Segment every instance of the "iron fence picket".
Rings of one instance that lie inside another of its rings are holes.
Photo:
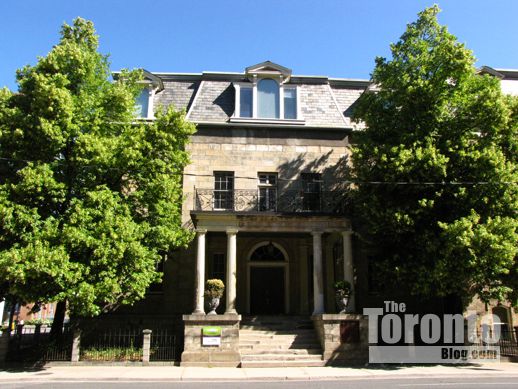
[[[151,335],[150,361],[176,361],[176,338],[174,334],[167,329],[154,329]]]
[[[129,361],[134,362],[142,360],[142,352],[143,340],[142,331],[137,329],[123,329],[119,328],[115,329],[105,330],[101,332],[93,331],[83,333],[81,337],[80,360],[109,362],[112,361]]]
[[[495,346],[500,348],[500,355],[507,357],[518,357],[518,328],[513,331],[505,328],[501,328],[500,332],[500,336],[498,342],[493,344],[485,340],[483,336],[487,336],[490,334],[486,334],[481,331],[477,331],[478,341],[470,344],[475,345],[482,347],[487,346]]]

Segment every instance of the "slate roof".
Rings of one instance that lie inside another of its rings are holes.
[[[235,107],[235,89],[232,82],[249,82],[244,73],[205,72],[201,74],[152,73],[163,80],[164,89],[155,95],[155,105],[161,105],[166,106],[172,104],[178,109],[184,109],[188,114],[187,119],[195,123],[220,124],[230,123]],[[299,100],[300,110],[304,123],[299,126],[334,128],[352,128],[351,117],[353,104],[369,84],[369,80],[332,79],[322,76],[300,76],[292,75],[288,83],[299,87]]]
[[[168,80],[163,82],[164,86],[164,90],[156,94],[154,101],[155,106],[167,106],[172,105],[177,109],[183,109],[187,111],[193,100],[200,83],[200,80],[192,79],[180,79],[178,80]]]
[[[150,81],[161,84],[155,95],[154,102],[155,107],[173,105],[177,109],[184,109],[188,114],[187,119],[198,124],[221,124],[230,123],[234,113],[235,93],[233,82],[250,82],[247,77],[257,69],[278,70],[289,80],[288,84],[297,85],[299,90],[299,100],[300,110],[304,123],[299,127],[354,128],[351,120],[355,102],[370,84],[369,80],[330,78],[323,76],[309,76],[291,75],[291,70],[275,63],[268,61],[245,68],[245,73],[219,72],[206,72],[193,74],[177,73],[143,72]],[[485,66],[478,71],[495,75],[503,79],[518,80],[518,70],[512,69],[495,69]],[[283,123],[276,123],[271,126],[283,126]],[[246,125],[254,126],[254,122]],[[115,71],[114,76],[119,75]]]

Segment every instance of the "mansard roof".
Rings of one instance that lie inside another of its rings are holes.
[[[155,94],[155,105],[173,105],[178,109],[185,109],[189,120],[199,124],[232,125],[231,120],[234,114],[235,104],[235,92],[234,83],[250,83],[254,81],[254,75],[258,77],[280,76],[284,85],[296,85],[299,90],[299,96],[300,111],[304,120],[303,127],[352,128],[351,120],[352,106],[357,99],[370,83],[369,80],[332,78],[320,76],[293,75],[291,69],[270,61],[265,61],[245,68],[243,73],[233,72],[173,73],[166,73],[154,72],[153,75],[160,78],[164,86],[164,90]]]
[[[173,105],[178,109],[184,109],[187,113],[187,119],[199,124],[230,125],[238,125],[230,120],[234,116],[235,102],[235,92],[234,83],[252,83],[256,77],[280,76],[284,85],[296,85],[299,91],[299,96],[300,111],[304,120],[303,127],[348,128],[354,127],[351,121],[354,104],[359,97],[371,84],[370,80],[362,79],[332,78],[324,76],[293,75],[291,69],[270,61],[265,61],[248,67],[242,73],[236,72],[173,73],[151,72],[144,70],[145,79],[157,86],[157,90],[154,99],[154,105]],[[498,69],[487,66],[483,66],[478,72],[489,74],[504,80],[518,80],[518,70],[508,69]],[[253,127],[255,123],[247,123]],[[116,78],[118,73],[113,73]]]

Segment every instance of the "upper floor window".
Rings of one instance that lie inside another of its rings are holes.
[[[259,211],[276,211],[277,207],[277,173],[258,173],[258,205]]]
[[[284,119],[297,119],[297,92],[295,88],[284,88]]]
[[[303,199],[303,211],[321,211],[321,203],[322,181],[321,174],[317,173],[302,173],[301,176],[302,181]]]
[[[148,88],[144,88],[140,93],[137,98],[136,101],[136,106],[135,108],[137,117],[140,118],[148,118],[149,111],[150,95]]]
[[[241,119],[247,119],[300,120],[297,86],[281,84],[278,81],[271,78],[263,78],[258,81],[251,83],[234,83],[236,91],[236,105],[234,118]]]
[[[258,117],[263,118],[279,118],[280,109],[279,94],[280,96],[278,83],[272,79],[261,79],[258,83],[257,87],[258,103]]]
[[[220,210],[232,210],[234,206],[234,172],[214,172],[214,203],[213,208]]]
[[[153,119],[154,117],[153,103],[156,91],[156,90],[152,84],[144,83],[143,89],[140,92],[136,99],[135,104],[135,114],[137,118],[144,119]]]
[[[240,115],[238,116],[245,118],[249,118],[253,117],[253,106],[252,102],[253,96],[253,91],[251,87],[243,87],[241,88],[240,99]]]

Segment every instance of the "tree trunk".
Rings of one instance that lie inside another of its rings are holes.
[[[10,314],[9,316],[8,333],[11,334],[13,325],[15,309],[16,308],[16,304],[15,302],[11,302]]]
[[[66,309],[66,301],[59,301],[56,306],[56,308],[50,334],[51,338],[57,338],[61,336],[62,334],[63,326],[65,317]]]

